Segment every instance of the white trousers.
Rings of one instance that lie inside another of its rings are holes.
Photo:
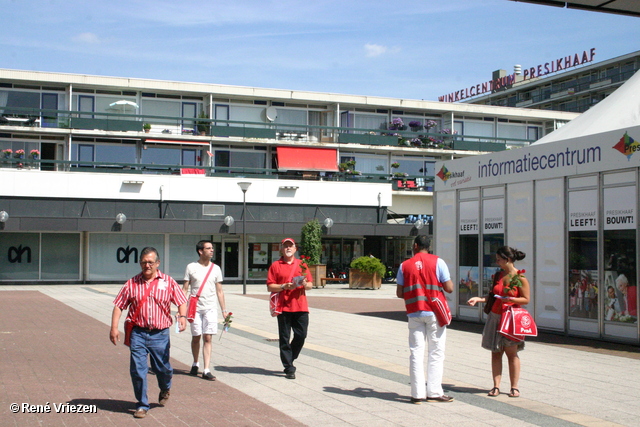
[[[439,397],[443,395],[442,380],[444,367],[446,334],[446,327],[439,327],[435,316],[427,316],[425,317],[412,317],[408,318],[410,354],[410,369],[411,391],[412,397],[422,399],[426,397]],[[427,380],[425,386],[425,375],[424,364],[425,344],[428,344]]]

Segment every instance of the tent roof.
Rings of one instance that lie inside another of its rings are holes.
[[[627,15],[640,17],[640,3],[636,0],[574,0],[570,1],[552,0],[510,0],[515,1],[540,4],[551,6],[566,7],[572,9],[579,9],[598,12],[602,12]]]
[[[571,138],[581,137],[619,129],[625,129],[640,125],[640,70],[626,82],[610,95],[591,108],[562,127],[554,131],[532,144],[535,145],[554,142]]]

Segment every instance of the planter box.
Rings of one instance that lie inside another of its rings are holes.
[[[360,288],[379,289],[381,286],[382,278],[377,273],[373,274],[366,273],[356,269],[350,269],[349,274],[349,288]]]
[[[309,265],[309,269],[311,276],[312,274],[313,287],[316,288],[324,285],[320,278],[326,277],[326,264],[313,264]]]

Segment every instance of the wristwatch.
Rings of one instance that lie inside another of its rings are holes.
[[[183,315],[179,315],[178,318],[187,318],[187,316]]]

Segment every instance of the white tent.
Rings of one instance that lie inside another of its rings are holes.
[[[566,139],[586,136],[621,129],[626,129],[640,125],[640,70],[613,93],[590,109],[565,125],[537,141],[533,145],[555,142]]]

